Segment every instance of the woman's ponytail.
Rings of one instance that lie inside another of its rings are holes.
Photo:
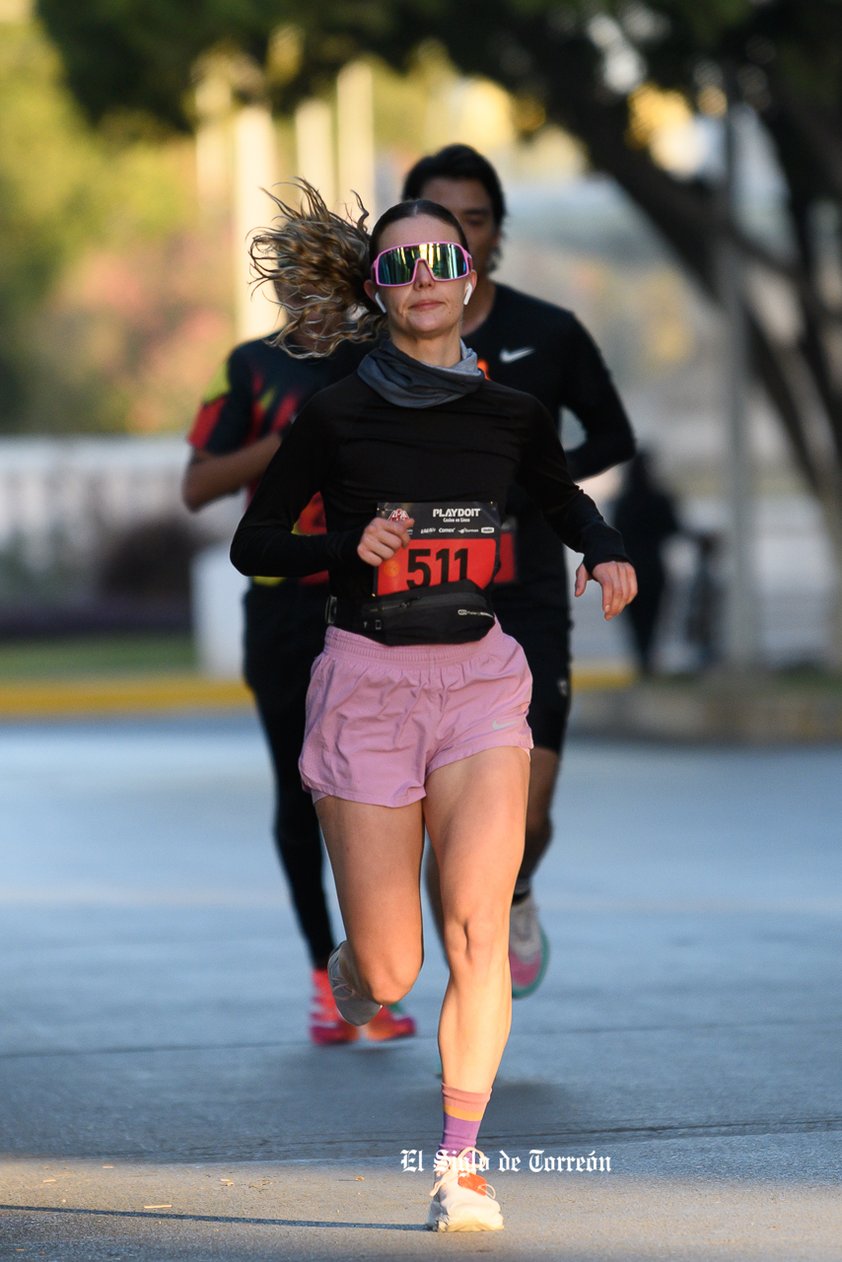
[[[269,192],[278,212],[271,227],[255,230],[249,248],[256,285],[271,284],[276,300],[288,316],[285,325],[274,341],[295,357],[308,358],[329,356],[344,340],[363,342],[373,340],[383,328],[384,318],[365,293],[364,284],[369,275],[370,238],[364,225],[369,213],[355,193],[359,216],[355,219],[347,207],[345,218],[330,211],[318,191],[303,178],[293,182],[301,193],[301,207],[296,208]]]

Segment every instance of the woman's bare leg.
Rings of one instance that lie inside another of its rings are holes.
[[[471,1092],[490,1091],[508,1036],[511,1017],[511,982],[508,961],[509,919],[514,884],[522,860],[530,759],[523,749],[506,747],[488,750],[439,769],[428,776],[424,816],[439,870],[443,923],[443,941],[451,973],[441,1012],[439,1038],[444,1082]]]
[[[420,869],[423,844],[423,827],[421,803],[395,808],[350,802],[333,796],[320,799],[316,807],[335,879],[348,944],[343,950],[343,966],[347,979],[357,994],[375,999],[382,1004],[397,1002],[411,988],[421,967],[423,952],[420,888]]]

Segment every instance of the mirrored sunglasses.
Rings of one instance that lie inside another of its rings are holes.
[[[414,280],[418,263],[424,261],[435,281],[447,281],[462,278],[468,275],[472,266],[471,256],[460,244],[452,242],[427,242],[398,246],[382,251],[375,259],[372,266],[373,279],[378,286],[389,287],[406,285]]]

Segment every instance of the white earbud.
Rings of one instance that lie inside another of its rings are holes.
[[[386,313],[386,308],[381,295],[378,293],[374,295],[374,300],[376,304],[385,315]]]
[[[463,301],[464,305],[467,306],[471,298],[473,291],[473,285],[469,282],[467,284]]]

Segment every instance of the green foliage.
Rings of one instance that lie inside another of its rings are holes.
[[[194,64],[201,55],[223,44],[243,51],[261,62],[265,59],[268,37],[283,15],[276,0],[203,0],[196,5],[179,0],[87,0],[83,3],[69,3],[65,0],[39,0],[37,9],[55,42],[62,48],[69,86],[91,120],[97,122],[112,111],[146,111],[171,129],[187,130],[190,119],[189,87]]]
[[[89,0],[83,5],[66,4],[66,0],[39,0],[38,8],[63,57],[69,84],[82,107],[94,121],[129,111],[143,111],[167,127],[186,128],[191,120],[189,89],[197,60],[212,49],[238,49],[267,69],[264,85],[285,108],[307,93],[320,90],[346,61],[361,54],[375,54],[400,70],[423,41],[437,40],[463,70],[499,80],[513,91],[541,95],[553,115],[554,99],[564,96],[560,79],[570,73],[581,83],[599,76],[602,58],[593,25],[595,18],[612,18],[628,44],[638,50],[654,80],[693,93],[700,64],[728,57],[746,66],[765,59],[764,42],[770,44],[781,71],[807,93],[838,104],[842,51],[840,6],[836,0],[655,0],[646,4],[624,0],[359,0],[208,0],[194,7],[174,0]],[[299,32],[293,67],[286,58],[279,74],[271,53],[273,37],[280,27]]]
[[[757,7],[751,0],[708,0],[703,4],[696,4],[689,0],[662,0],[651,7],[655,12],[663,15],[670,23],[688,30],[693,48],[699,56],[716,51],[728,37],[731,32],[738,29],[746,22]],[[619,5],[621,18],[627,6]]]
[[[188,362],[203,347],[215,358],[230,333],[226,322],[197,319],[196,306],[219,287],[206,281],[209,262],[192,243],[192,153],[188,142],[163,147],[136,126],[130,143],[121,127],[93,133],[62,83],[60,59],[37,24],[6,24],[0,42],[0,234],[5,245],[0,255],[0,320],[4,333],[0,346],[0,427],[6,432],[91,431],[184,426],[207,365]],[[140,386],[157,356],[179,376],[159,371],[159,397]]]
[[[218,48],[239,49],[252,69],[234,76],[234,94],[267,93],[279,113],[287,112],[306,95],[327,93],[340,67],[360,54],[378,57],[395,70],[405,70],[419,49],[435,41],[463,72],[493,78],[517,97],[539,102],[549,122],[560,124],[583,142],[594,164],[613,169],[631,125],[626,85],[612,77],[612,53],[620,47],[637,60],[639,77],[684,94],[693,109],[704,85],[720,88],[728,65],[745,99],[774,131],[779,92],[793,92],[838,119],[842,105],[842,6],[835,0],[663,0],[433,0],[287,0],[281,5],[263,0],[210,0],[192,8],[174,0],[91,0],[85,5],[67,5],[64,0],[40,0],[40,10],[61,49],[68,79],[83,108],[95,120],[125,118],[127,110],[147,112],[160,125],[185,128],[190,120],[189,87],[199,55]],[[826,185],[815,161],[807,171],[797,143],[779,138],[791,168],[786,177]],[[594,144],[594,132],[611,128],[620,146]]]
[[[6,26],[0,46],[0,232],[4,245],[0,258],[0,323],[5,331],[0,347],[0,387],[4,401],[4,424],[19,411],[26,396],[32,320],[58,274],[76,254],[91,231],[96,231],[100,213],[90,188],[97,163],[94,143],[85,135],[72,102],[63,96],[58,84],[60,67],[57,56],[33,27]]]
[[[0,256],[0,300],[6,310],[13,305],[31,307],[41,301],[58,269],[77,251],[97,223],[100,212],[91,188],[98,161],[94,143],[81,126],[72,102],[61,93],[58,83],[60,68],[57,56],[33,28],[6,28],[0,46],[0,228],[5,246]]]

